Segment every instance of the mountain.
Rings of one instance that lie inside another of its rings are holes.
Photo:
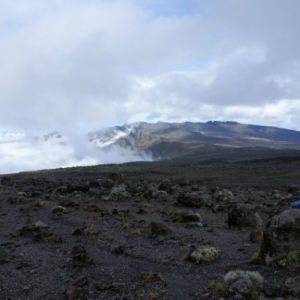
[[[194,157],[195,156],[229,151],[233,153],[237,153],[237,149],[245,151],[247,149],[253,151],[260,149],[295,149],[300,150],[300,132],[298,131],[267,126],[251,125],[242,124],[235,122],[228,122],[210,121],[205,123],[194,123],[190,122],[178,123],[168,123],[164,122],[150,123],[142,122],[113,127],[89,133],[89,139],[92,144],[99,148],[108,150],[112,147],[119,147],[130,150],[141,151],[151,154],[154,158]]]
[[[75,132],[60,132],[56,131],[33,137],[24,133],[0,131],[0,174],[34,170],[87,165],[114,164],[141,161],[152,161],[172,159],[171,166],[174,162],[173,159],[181,160],[184,165],[189,159],[194,166],[195,162],[230,161],[251,161],[255,160],[285,157],[300,157],[300,132],[273,127],[240,124],[235,122],[179,123],[170,123],[158,122],[153,124],[142,122],[107,128],[83,134]]]

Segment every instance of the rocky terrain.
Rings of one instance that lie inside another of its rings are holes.
[[[300,156],[283,153],[277,157],[235,159],[175,160],[50,170],[14,174],[1,176],[0,197],[0,299],[165,299],[300,299],[300,209],[291,208],[290,202],[300,198]]]

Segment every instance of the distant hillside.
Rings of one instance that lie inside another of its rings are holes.
[[[297,131],[267,126],[251,125],[242,124],[235,122],[225,122],[211,121],[204,123],[194,123],[190,122],[180,123],[168,123],[164,122],[150,123],[141,122],[122,126],[113,127],[90,133],[89,136],[90,141],[99,148],[106,149],[116,146],[133,150],[151,153],[156,158],[164,158],[187,157],[202,155],[210,155],[226,151],[231,153],[235,149],[234,153],[238,153],[236,149],[244,150],[250,148],[254,151],[262,151],[262,149],[295,149],[300,150],[300,132]]]

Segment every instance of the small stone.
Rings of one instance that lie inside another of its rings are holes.
[[[46,241],[50,241],[58,243],[62,243],[62,237],[59,235],[51,233],[43,235],[43,239]]]
[[[51,213],[66,213],[67,211],[68,210],[64,207],[62,206],[55,206],[51,209]]]
[[[120,283],[116,282],[118,283],[112,283],[112,287],[115,289],[125,288],[123,287],[125,287],[125,283]]]
[[[164,282],[165,280],[162,274],[160,273],[145,272],[141,274],[141,279],[145,281],[146,282],[148,282],[152,280],[160,281]]]
[[[291,194],[295,194],[300,191],[300,187],[295,185],[292,185],[288,186],[287,192]]]
[[[193,223],[189,223],[185,225],[185,228],[198,228],[205,227],[205,224],[203,224],[200,222],[191,222]]]
[[[177,202],[182,205],[192,207],[200,208],[203,204],[203,196],[201,193],[197,192],[192,192],[190,193],[181,193],[178,195]]]
[[[235,295],[233,299],[236,300],[245,300],[247,299],[243,296],[239,294]]]
[[[83,209],[84,211],[89,212],[97,212],[104,213],[104,210],[102,208],[95,204],[88,204],[84,206]]]
[[[27,225],[23,227],[19,230],[20,235],[24,235],[29,234],[40,232],[40,227],[35,226],[35,224],[30,224],[28,225]]]
[[[165,225],[161,223],[153,222],[152,222],[150,226],[151,226],[151,231],[153,235],[166,235],[172,232],[171,231],[166,225]]]
[[[175,222],[184,222],[182,223],[189,222],[201,222],[201,217],[198,213],[190,212],[177,212],[175,211],[172,215],[172,221]]]
[[[8,263],[10,262],[10,258],[9,260],[8,255],[4,250],[0,249],[0,265],[3,264]]]
[[[164,180],[159,184],[158,189],[159,190],[165,191],[169,193],[171,190],[171,183],[169,179],[166,179]]]
[[[93,260],[92,258],[87,252],[84,247],[80,245],[76,245],[72,250],[73,258],[73,267],[83,267],[92,264]]]
[[[114,185],[114,183],[115,185],[114,180],[110,179],[99,179],[97,180],[98,186],[102,187],[106,189],[111,189]]]
[[[203,294],[201,297],[201,299],[211,299],[212,297],[212,293],[208,292],[210,293]]]
[[[138,208],[140,209],[136,212],[139,214],[145,214],[148,212],[143,208]]]
[[[87,299],[87,296],[85,291],[80,287],[74,285],[70,285],[66,292],[67,299],[70,300],[83,300]]]
[[[121,246],[116,246],[116,247],[112,249],[112,252],[116,254],[123,254],[125,250],[124,247],[125,246],[119,245]]]
[[[25,192],[18,192],[17,195],[17,197],[28,197],[27,193]]]
[[[78,287],[82,287],[88,284],[88,280],[87,276],[83,276],[77,279],[77,280],[73,282],[73,285]]]
[[[72,201],[74,200],[70,201],[66,203],[65,204],[66,207],[78,207],[79,205],[80,204],[76,201]]]
[[[263,231],[252,231],[250,234],[250,241],[254,243],[257,242],[259,242],[263,240]]]
[[[78,228],[76,229],[72,232],[73,237],[75,235],[76,236],[77,235],[81,235],[82,233],[82,229]]]
[[[97,284],[96,283],[96,288],[101,291],[104,290],[112,289],[113,287],[112,283],[105,282],[101,282]]]
[[[68,193],[68,187],[66,186],[60,186],[56,188],[53,192],[55,195],[55,193],[66,194]]]
[[[38,221],[34,223],[34,226],[38,228],[43,228],[47,229],[50,228],[50,225],[47,224],[42,222],[43,221]]]
[[[91,196],[100,196],[101,194],[101,192],[98,188],[90,187],[88,191],[88,194]]]

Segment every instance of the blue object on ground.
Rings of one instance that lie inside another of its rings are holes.
[[[292,208],[300,208],[300,200],[297,200],[290,203],[290,204]]]

